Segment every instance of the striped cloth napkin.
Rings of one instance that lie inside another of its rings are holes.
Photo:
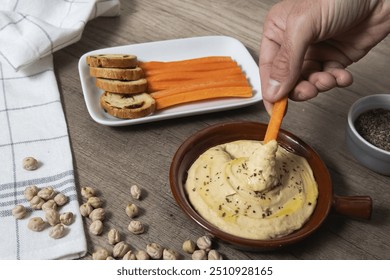
[[[114,16],[119,14],[119,0],[85,0],[81,1],[65,0],[8,0],[2,2],[0,9],[0,181],[0,259],[12,260],[17,259],[73,259],[83,256],[87,249],[86,240],[77,197],[69,138],[57,84],[53,69],[52,53],[79,40],[87,21],[98,16]],[[28,229],[27,224],[30,218],[37,216],[45,218],[42,210],[32,210],[29,203],[24,197],[23,192],[26,187],[34,185],[40,188],[51,186],[57,192],[65,194],[69,199],[68,203],[59,209],[60,213],[71,212],[75,215],[74,222],[67,227],[66,234],[62,239],[54,239],[49,236],[50,226],[46,227],[42,232],[35,232]],[[38,169],[30,171],[24,169],[22,162],[25,157],[35,157],[39,163]],[[15,219],[12,214],[12,210],[18,203],[27,207],[27,216],[23,219]]]

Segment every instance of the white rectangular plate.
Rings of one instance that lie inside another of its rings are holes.
[[[186,116],[232,109],[251,105],[262,100],[260,84],[259,69],[256,63],[248,51],[242,43],[236,39],[224,36],[208,36],[204,37],[200,37],[153,42],[130,45],[101,49],[92,51],[85,54],[80,58],[78,66],[83,93],[88,111],[93,120],[101,124],[111,126],[121,126],[137,124],[162,120]],[[94,54],[132,54],[137,56],[140,61],[170,61],[187,59],[208,56],[231,56],[241,67],[245,73],[253,89],[253,96],[250,98],[228,98],[204,101],[180,105],[153,113],[153,114],[142,118],[126,120],[115,118],[104,112],[99,103],[99,98],[103,91],[95,86],[95,79],[89,75],[89,67],[86,62],[86,56]]]

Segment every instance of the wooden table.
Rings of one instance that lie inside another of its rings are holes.
[[[86,231],[89,247],[86,259],[91,258],[91,253],[99,246],[109,248],[106,237],[108,229],[114,227],[122,232],[124,238],[134,250],[143,249],[149,242],[156,242],[179,251],[182,258],[189,259],[181,250],[182,242],[188,238],[194,240],[205,233],[202,228],[188,219],[177,205],[171,193],[168,176],[171,159],[181,143],[196,131],[216,123],[239,120],[268,122],[268,116],[262,103],[239,109],[138,125],[121,127],[107,127],[94,122],[88,114],[82,92],[77,67],[80,56],[89,51],[102,48],[171,39],[210,35],[224,35],[237,38],[245,45],[255,60],[258,61],[263,22],[267,11],[276,1],[264,0],[236,1],[232,0],[214,1],[199,0],[195,1],[168,0],[164,1],[134,0],[122,1],[121,16],[113,18],[97,18],[88,23],[79,42],[54,54],[54,62],[69,130],[73,152],[76,182],[79,189],[83,186],[91,186],[97,188],[104,199],[107,216],[103,236],[92,236]],[[332,214],[314,235],[300,243],[282,250],[273,252],[244,252],[219,242],[214,245],[226,259],[390,259],[390,177],[379,175],[360,165],[347,150],[345,142],[345,132],[348,109],[357,99],[370,94],[390,92],[390,81],[388,77],[390,41],[387,37],[360,62],[349,67],[354,76],[354,84],[348,88],[331,90],[308,102],[290,102],[288,113],[282,126],[311,145],[322,157],[330,171],[336,195],[370,195],[374,203],[372,219],[368,221],[355,220]],[[136,237],[127,231],[129,220],[124,211],[127,204],[134,201],[130,196],[129,187],[135,183],[144,190],[143,199],[136,203],[142,208],[140,218],[147,226],[147,232]]]

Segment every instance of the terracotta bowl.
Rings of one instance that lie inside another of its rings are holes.
[[[217,238],[233,245],[241,249],[254,250],[268,250],[280,248],[284,246],[293,244],[307,237],[319,228],[326,218],[332,208],[338,212],[348,216],[368,219],[371,216],[372,204],[371,198],[366,196],[358,197],[347,197],[335,196],[333,192],[331,179],[328,171],[325,165],[319,156],[312,148],[297,137],[287,131],[281,130],[278,137],[278,144],[290,151],[306,158],[312,169],[315,178],[318,184],[319,192],[317,205],[310,219],[304,224],[302,228],[286,236],[269,240],[255,240],[238,237],[227,233],[214,226],[196,212],[189,201],[184,187],[187,176],[187,171],[198,156],[211,147],[228,142],[239,140],[263,140],[267,126],[265,124],[253,122],[232,122],[219,124],[206,128],[196,133],[187,139],[179,148],[175,154],[170,169],[170,180],[171,190],[175,199],[181,208],[191,219]]]

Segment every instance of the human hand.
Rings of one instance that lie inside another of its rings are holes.
[[[298,101],[307,100],[335,87],[342,87],[349,86],[353,80],[352,75],[345,68],[363,57],[377,44],[390,33],[390,1],[386,0],[284,0],[272,7],[265,20],[259,60],[262,92],[264,104],[269,113],[273,103],[288,94],[290,99]]]

